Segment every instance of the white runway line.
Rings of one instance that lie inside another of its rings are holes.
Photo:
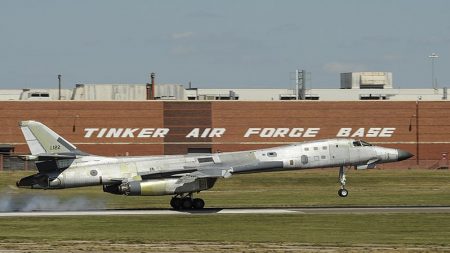
[[[450,207],[428,207],[423,207],[346,207],[338,208],[340,207],[334,208],[307,208],[293,209],[295,210],[299,210],[306,214],[317,214],[322,213],[333,214],[356,213],[450,213]]]
[[[223,210],[216,212],[219,214],[277,214],[296,213],[301,213],[301,211],[292,210],[288,209],[223,209]]]
[[[236,214],[340,214],[363,213],[371,214],[394,213],[450,213],[450,207],[353,207],[331,208],[323,207],[325,208],[258,208],[212,209],[182,211],[158,209],[154,210],[109,210],[87,211],[46,211],[24,212],[0,212],[0,217],[32,217],[65,216],[116,216],[139,215],[213,215]]]
[[[126,215],[190,215],[213,214],[273,214],[296,213],[300,213],[297,211],[285,209],[205,209],[203,210],[182,211],[168,210],[115,210],[93,211],[52,211],[20,212],[8,212],[0,213],[0,217],[31,217],[54,216],[103,216]]]

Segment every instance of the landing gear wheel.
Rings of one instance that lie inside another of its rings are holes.
[[[345,171],[343,166],[341,166],[339,170],[339,182],[341,186],[341,188],[338,192],[338,195],[341,197],[346,197],[348,196],[348,192],[345,188],[346,180]]]
[[[194,210],[195,209],[203,209],[205,205],[205,204],[204,200],[199,198],[194,198],[192,202]]]
[[[341,189],[338,191],[338,195],[341,197],[347,197],[348,195],[348,191],[344,188],[345,189]]]
[[[172,197],[170,204],[173,209],[178,210],[201,209],[204,209],[205,204],[204,200],[200,198],[192,198],[193,193],[188,193],[186,194],[178,194]]]
[[[191,198],[189,198],[185,197],[187,198],[182,198],[181,201],[181,207],[184,209],[191,209],[193,205],[193,202]]]
[[[173,197],[170,202],[170,204],[173,209],[177,210],[181,209],[181,205],[182,203],[181,199],[177,197]]]

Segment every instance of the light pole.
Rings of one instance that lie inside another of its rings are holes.
[[[61,81],[62,75],[59,74],[57,77],[58,77],[58,100],[61,100]]]
[[[433,53],[427,57],[431,59],[431,64],[432,80],[432,87],[435,89],[437,89],[437,83],[435,79],[434,68],[434,64],[435,58],[436,60],[439,56],[435,53]]]

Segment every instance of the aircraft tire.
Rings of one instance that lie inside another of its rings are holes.
[[[193,204],[193,208],[196,209],[203,209],[205,205],[205,203],[203,199],[199,198],[195,198],[195,200],[194,198],[192,202]]]
[[[182,209],[191,209],[193,206],[193,202],[191,198],[182,198],[181,201],[181,205]]]
[[[348,195],[348,191],[345,189],[341,189],[338,191],[338,195],[341,197],[347,197]]]
[[[182,202],[180,198],[173,197],[170,202],[171,207],[176,210],[179,210],[181,207]]]

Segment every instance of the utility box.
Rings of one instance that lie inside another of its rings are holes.
[[[393,89],[392,80],[392,72],[350,72],[348,73],[340,73],[341,79],[341,89]]]

